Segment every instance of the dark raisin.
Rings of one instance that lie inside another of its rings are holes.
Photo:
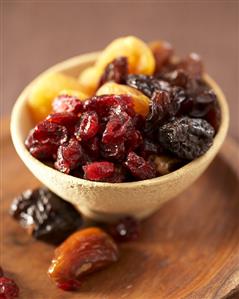
[[[11,279],[6,277],[0,277],[0,298],[3,299],[11,299],[18,298],[19,294],[19,289],[15,282]]]
[[[39,189],[25,191],[21,195],[14,199],[10,208],[10,213],[20,224],[22,226],[35,238],[44,241],[55,244],[61,243],[66,237],[82,225],[82,219],[80,215],[72,205],[63,200],[46,188],[37,188]]]
[[[78,98],[74,96],[64,95],[60,95],[54,100],[52,104],[53,110],[55,112],[71,112],[77,115],[79,113],[83,111],[83,104]]]
[[[217,132],[220,126],[221,120],[221,111],[218,103],[216,101],[210,108],[205,116],[205,118],[210,124],[214,129],[216,133]]]
[[[170,91],[170,86],[168,82],[160,80],[152,76],[142,75],[128,75],[127,79],[126,80],[126,84],[130,86],[139,90],[147,96],[151,98],[154,92],[155,91],[159,90]]]
[[[134,177],[140,180],[150,179],[155,177],[156,175],[156,170],[152,164],[144,160],[145,159],[139,156],[135,153],[134,152],[130,152],[127,157],[127,159],[125,163],[126,168],[129,170]]]
[[[135,219],[135,218],[128,216],[118,220],[117,222],[109,224],[106,227],[107,232],[117,241],[120,242],[134,241],[138,239],[139,238],[140,228],[139,222]]]
[[[164,148],[179,157],[183,159],[192,160],[204,154],[211,146],[213,141],[213,137],[215,132],[212,126],[206,121],[202,119],[194,119],[187,117],[180,117],[172,120],[160,127],[159,132],[159,141]]]
[[[55,163],[55,168],[64,173],[70,174],[69,173],[70,171],[78,167],[85,159],[83,150],[82,146],[80,142],[74,138],[71,138],[68,142],[62,145],[58,148],[57,155],[57,159]]]
[[[99,121],[97,113],[93,111],[88,111],[90,112],[84,112],[81,116],[79,124],[76,126],[75,133],[76,138],[80,141],[83,140],[87,140],[93,138],[97,133],[99,129]]]
[[[126,57],[119,57],[115,59],[110,63],[106,66],[104,73],[101,78],[100,81],[99,86],[100,86],[109,81],[113,81],[117,83],[121,84],[125,82],[125,79],[128,73],[128,62]]]
[[[183,88],[187,88],[186,87],[189,80],[189,78],[187,74],[184,70],[180,69],[177,69],[172,71],[164,73],[161,77],[161,79],[166,81],[170,83],[173,86],[178,86]]]
[[[90,163],[84,166],[83,167],[84,174],[84,178],[89,180],[96,181],[100,181],[104,182],[114,174],[115,168],[113,163],[105,161],[101,161],[103,162],[96,162]]]
[[[187,57],[180,62],[177,67],[182,69],[185,70],[190,77],[191,78],[201,78],[203,73],[203,64],[201,58],[198,54],[194,53],[190,53]]]
[[[160,152],[160,148],[158,143],[154,142],[154,141],[147,138],[144,138],[142,146],[140,148],[140,156],[141,156],[145,159],[146,159],[151,155],[155,154],[155,155],[159,153]]]

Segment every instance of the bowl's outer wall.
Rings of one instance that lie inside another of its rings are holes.
[[[28,168],[34,175],[40,181],[59,196],[75,205],[84,215],[97,220],[111,220],[125,214],[134,216],[140,219],[147,217],[154,212],[166,201],[178,195],[195,181],[209,165],[219,150],[225,138],[227,132],[229,119],[228,108],[223,93],[213,80],[206,74],[205,78],[217,94],[222,112],[222,119],[221,126],[214,140],[214,144],[206,154],[176,171],[168,175],[162,177],[144,181],[131,183],[112,184],[87,181],[67,175],[61,173],[43,164],[31,156],[24,145],[24,141],[30,129],[34,126],[28,109],[26,105],[27,96],[35,80],[28,86],[25,89],[19,97],[13,109],[11,121],[11,132],[14,145],[20,157]],[[68,60],[55,66],[47,71],[54,71],[63,72],[76,77],[86,67],[93,64],[98,54],[99,53],[91,53]]]

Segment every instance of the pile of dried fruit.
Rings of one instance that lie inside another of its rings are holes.
[[[200,57],[193,53],[184,59],[176,61],[170,44],[162,41],[152,43],[148,45],[133,36],[114,40],[101,54],[95,64],[81,73],[78,81],[73,78],[60,74],[52,74],[39,80],[29,97],[29,105],[36,120],[43,119],[30,132],[25,143],[30,153],[36,158],[42,161],[54,163],[54,167],[61,172],[89,180],[113,183],[150,179],[170,172],[204,154],[213,143],[213,138],[220,124],[220,112],[216,95],[203,79],[203,66]]]
[[[72,205],[63,200],[49,190],[44,187],[39,189],[25,191],[21,195],[14,199],[10,208],[10,215],[35,238],[43,241],[55,244],[63,243],[55,249],[55,254],[48,271],[48,275],[56,284],[60,288],[68,291],[78,289],[81,285],[87,275],[96,271],[104,268],[117,261],[119,257],[119,249],[116,242],[126,242],[136,240],[139,236],[139,222],[133,218],[128,216],[121,219],[114,223],[90,223],[89,220],[85,221]],[[16,297],[1,297],[1,293],[18,294],[18,289],[14,282],[8,278],[2,277],[3,273],[0,267],[0,299],[11,299]]]

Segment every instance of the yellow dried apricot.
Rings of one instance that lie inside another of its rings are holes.
[[[79,99],[79,100],[83,100],[82,101],[88,98],[89,98],[89,96],[83,92],[78,90],[68,89],[63,89],[65,90],[61,90],[58,95],[58,96],[63,95],[73,96]]]
[[[34,120],[37,122],[44,119],[51,111],[52,109],[51,105],[54,98],[64,89],[70,89],[79,91],[83,94],[81,85],[77,81],[75,78],[59,73],[49,73],[39,78],[33,86],[31,90],[27,101]]]
[[[92,67],[86,68],[80,75],[78,79],[79,84],[82,86],[83,86],[85,92],[91,96],[94,94],[99,84],[99,81],[103,72],[103,71],[94,66]]]
[[[121,95],[123,94],[131,96],[133,100],[134,108],[135,112],[142,115],[142,116],[146,116],[147,115],[149,111],[149,107],[150,99],[142,93],[134,88],[130,87],[126,85],[123,85],[112,82],[108,82],[103,85],[97,90],[96,95],[103,95],[110,94]]]

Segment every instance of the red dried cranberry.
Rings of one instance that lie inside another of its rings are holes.
[[[138,239],[140,230],[140,226],[138,221],[132,217],[128,216],[118,220],[117,222],[110,224],[107,227],[107,231],[116,241],[121,242],[133,241]]]
[[[85,112],[81,115],[80,122],[76,127],[75,131],[75,135],[76,137],[79,141],[83,140],[87,140],[93,138],[97,133],[99,129],[99,121],[97,113],[93,111],[88,111],[90,112]]]
[[[112,144],[121,142],[125,140],[130,135],[131,135],[134,130],[132,119],[127,113],[123,112],[118,115],[117,114],[113,114],[106,125],[105,131],[103,132],[102,141],[103,143],[108,144]]]
[[[57,287],[65,291],[74,291],[80,288],[82,284],[79,280],[67,280],[69,281],[60,282],[62,283],[57,283]]]
[[[125,79],[128,73],[128,65],[127,58],[125,57],[119,57],[115,59],[110,63],[106,66],[104,73],[101,78],[99,86],[100,86],[109,81],[113,81],[117,83],[121,83],[121,84],[125,82]]]
[[[84,148],[91,158],[92,161],[98,159],[100,154],[100,141],[98,136],[96,136],[91,139],[87,140],[87,141],[82,143],[82,144]]]
[[[134,130],[136,131],[133,131],[131,135],[128,138],[125,143],[125,145],[127,152],[134,151],[143,143],[143,138],[141,134],[138,130]]]
[[[123,142],[119,143],[109,144],[101,144],[101,155],[105,158],[109,160],[115,161],[119,162],[124,160],[126,153],[125,146]]]
[[[94,181],[104,181],[113,175],[115,170],[114,164],[110,162],[104,161],[100,162],[94,162],[83,166],[85,180],[86,179]]]
[[[53,144],[42,144],[38,143],[33,145],[29,148],[29,151],[33,157],[34,157],[41,161],[48,161],[52,160],[56,158],[57,150],[58,149],[57,145]]]
[[[60,145],[67,141],[67,131],[66,127],[45,120],[41,122],[34,128],[34,129],[32,137],[34,140],[43,144],[47,143]]]
[[[120,183],[125,181],[126,176],[126,172],[124,168],[120,165],[116,165],[115,168],[114,172],[112,176],[106,179],[105,178],[105,182],[112,183]]]
[[[145,159],[132,152],[130,152],[127,157],[127,159],[125,163],[125,165],[134,177],[141,180],[150,179],[156,177],[156,170],[154,166],[150,163],[144,160]]]
[[[74,138],[71,138],[68,143],[66,143],[62,145],[58,148],[57,155],[57,159],[55,163],[55,168],[64,173],[70,174],[69,173],[70,171],[78,167],[84,156],[83,149],[79,141]]]
[[[131,97],[127,95],[104,95],[100,96],[95,96],[88,100],[84,102],[84,107],[85,111],[96,111],[99,116],[102,117],[108,117],[111,110],[118,108],[117,109],[120,111],[118,112],[123,111],[127,112],[130,116],[134,116],[135,114],[133,107],[133,102]]]
[[[83,104],[77,97],[66,95],[61,95],[56,98],[55,99],[52,104],[53,110],[55,112],[71,112],[77,115],[79,113],[83,111]]]
[[[19,289],[15,282],[12,279],[4,277],[0,277],[0,298],[3,299],[13,299],[18,297],[19,295]]]
[[[75,125],[77,123],[78,119],[78,118],[75,114],[68,112],[62,112],[60,113],[56,113],[48,115],[49,116],[45,119],[48,120],[50,122],[55,123],[59,125],[65,126],[71,134],[72,132],[73,134]]]

